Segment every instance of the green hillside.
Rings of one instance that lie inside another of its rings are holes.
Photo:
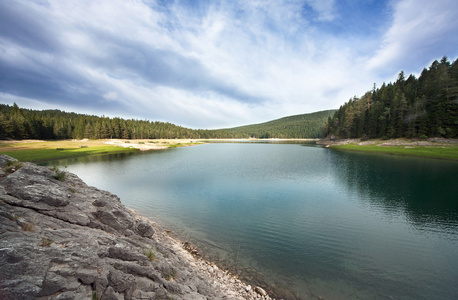
[[[222,131],[231,133],[234,137],[271,138],[319,138],[323,137],[323,129],[329,116],[333,116],[336,110],[327,110],[313,113],[290,116],[263,123],[243,126],[225,129],[220,129]]]

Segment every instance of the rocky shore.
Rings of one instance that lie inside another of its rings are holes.
[[[199,254],[189,243],[182,243],[168,236],[160,225],[123,206],[117,196],[87,185],[75,175],[27,163],[22,164],[7,156],[0,155],[0,299],[101,299],[105,300],[128,299],[271,299],[262,288],[249,286],[212,264],[200,259]]]

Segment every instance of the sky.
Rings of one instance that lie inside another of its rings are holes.
[[[458,56],[458,0],[263,0],[5,0],[0,3],[0,103],[41,110],[54,109],[93,115],[168,122],[190,128],[226,128],[263,122],[287,116],[338,108],[354,96],[359,97],[376,86],[395,81],[400,71],[418,75],[434,61],[446,56],[453,62]]]

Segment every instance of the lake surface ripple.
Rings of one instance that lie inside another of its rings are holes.
[[[160,221],[203,249],[206,257],[231,270],[250,282],[269,285],[285,299],[403,299],[458,299],[458,163],[433,160],[335,151],[308,144],[231,143],[227,144],[209,144],[171,150],[130,155],[118,155],[61,160],[48,164],[65,165],[89,184],[119,195],[124,204]]]

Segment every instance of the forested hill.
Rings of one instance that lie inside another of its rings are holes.
[[[221,130],[238,135],[247,137],[262,138],[319,138],[323,137],[323,129],[326,123],[327,118],[335,113],[337,110],[327,110],[313,113],[290,116],[263,123],[232,128]]]
[[[325,131],[326,136],[333,135],[340,138],[396,138],[401,137],[416,138],[437,137],[458,138],[458,59],[451,63],[445,56],[440,62],[434,61],[429,68],[423,70],[419,78],[409,74],[406,80],[404,72],[400,72],[395,83],[383,84],[379,89],[373,89],[360,98],[354,98],[340,107],[333,117],[328,119]]]
[[[153,139],[166,138],[170,139],[179,138],[214,138],[219,137],[230,138],[230,135],[214,130],[195,130],[186,128],[169,123],[154,121],[140,120],[103,117],[61,111],[59,110],[33,110],[20,108],[15,104],[12,106],[0,104],[0,139],[42,139],[46,140],[63,139],[81,139],[85,138],[94,139],[110,139],[114,138],[131,139]]]
[[[45,140],[62,139],[109,139],[114,138],[133,139],[186,138],[199,139],[222,138],[276,137],[291,138],[315,138],[320,137],[327,118],[333,111],[288,117],[258,125],[252,125],[253,130],[244,131],[239,128],[250,128],[246,126],[233,129],[219,130],[194,130],[168,123],[153,121],[102,117],[65,112],[58,110],[33,110],[20,108],[15,104],[11,106],[0,103],[0,139],[41,139]]]

